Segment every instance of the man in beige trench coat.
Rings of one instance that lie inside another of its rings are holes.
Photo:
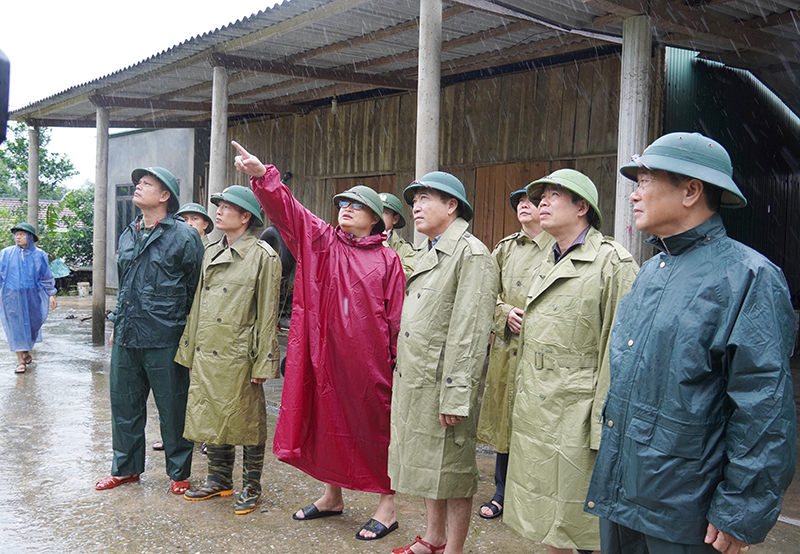
[[[415,271],[407,281],[399,335],[397,364],[393,384],[389,470],[392,486],[396,491],[426,498],[427,531],[408,546],[394,550],[393,554],[461,554],[468,531],[473,496],[477,490],[478,476],[476,461],[476,411],[478,387],[483,369],[498,287],[494,263],[486,246],[466,230],[474,212],[466,199],[463,183],[447,172],[431,172],[407,187],[402,196],[412,206],[416,230],[426,235],[430,241],[417,254]]]
[[[600,545],[598,519],[582,511],[599,441],[601,409],[609,383],[607,351],[609,336],[619,301],[630,289],[638,268],[631,255],[620,245],[599,232],[602,222],[596,186],[587,176],[573,169],[561,169],[528,185],[527,195],[538,202],[541,225],[556,241],[547,258],[537,269],[525,304],[515,380],[504,522],[528,539],[544,543],[548,554],[570,554],[573,549],[598,550]]]

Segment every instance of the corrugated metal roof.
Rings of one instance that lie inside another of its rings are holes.
[[[292,109],[308,109],[309,105],[332,96],[376,89],[401,90],[416,79],[419,0],[287,0],[282,4],[190,39],[122,70],[79,85],[15,111],[11,117],[47,125],[94,125],[96,105],[109,105],[112,127],[209,125],[212,82],[211,54],[230,56],[214,60],[227,66],[230,77],[231,117],[266,115]],[[579,54],[620,41],[623,17],[634,14],[629,0],[504,0],[502,5],[486,0],[450,0],[444,3],[442,60],[450,76],[461,74],[473,78],[475,69],[547,58],[558,48],[559,55]],[[680,3],[652,0],[649,10],[658,42],[699,51],[701,56],[753,71],[797,113],[800,109],[796,93],[800,69],[800,1],[740,0],[709,3],[697,0]]]

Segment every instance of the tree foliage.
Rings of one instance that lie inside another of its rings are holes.
[[[26,198],[28,183],[28,126],[23,123],[9,122],[6,142],[0,148],[0,196],[12,198]],[[64,181],[78,173],[69,159],[66,155],[50,152],[47,148],[51,140],[49,128],[39,128],[39,197],[43,199],[61,199],[66,190],[62,185]]]

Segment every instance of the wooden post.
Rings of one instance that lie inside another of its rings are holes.
[[[28,153],[28,175],[27,198],[28,202],[27,215],[27,220],[38,233],[39,229],[38,219],[39,215],[39,172],[40,162],[39,153],[40,145],[39,134],[40,128],[36,123],[28,127],[29,148]]]
[[[441,73],[442,7],[442,0],[420,0],[420,11],[418,73],[415,175],[417,179],[428,173],[439,169],[439,136],[440,114]],[[414,242],[418,245],[425,241],[425,236],[415,231]]]
[[[107,108],[96,108],[96,168],[94,194],[93,240],[92,307],[92,341],[94,346],[101,346],[105,343],[106,275],[107,213],[108,170],[109,112]]]
[[[226,187],[227,167],[227,154],[230,147],[227,138],[228,112],[228,95],[229,77],[225,68],[221,66],[213,66],[212,104],[208,194],[207,211],[213,220],[217,208],[210,201],[212,193],[220,192]],[[222,233],[216,229],[208,236],[212,241],[222,237]]]
[[[623,40],[619,116],[617,168],[630,161],[632,155],[641,154],[648,143],[651,106],[651,88],[652,76],[651,55],[653,35],[651,17],[642,15],[625,19],[623,23]],[[617,172],[616,179],[616,192],[614,237],[632,254],[637,263],[642,264],[647,253],[643,240],[643,233],[636,229],[629,196],[637,185]]]

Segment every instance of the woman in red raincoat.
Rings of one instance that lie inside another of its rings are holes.
[[[379,539],[397,528],[393,496],[387,472],[392,379],[405,283],[401,262],[395,252],[383,245],[382,202],[375,191],[360,185],[333,197],[339,207],[338,226],[334,228],[302,206],[281,182],[279,172],[273,165],[265,166],[235,142],[231,143],[241,154],[236,157],[235,168],[251,176],[251,187],[269,219],[276,226],[297,261],[292,318],[288,343],[285,379],[273,450],[280,460],[294,466],[326,484],[324,496],[292,516],[299,521],[342,514],[344,504],[341,488],[378,493],[382,496],[373,518],[355,535],[360,540]]]

